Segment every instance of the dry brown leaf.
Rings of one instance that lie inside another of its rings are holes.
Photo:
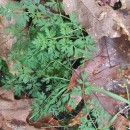
[[[0,128],[4,129],[5,130],[37,130],[39,129],[32,127],[34,126],[29,126],[27,122],[26,123],[26,119],[31,109],[30,104],[31,101],[32,103],[32,99],[26,99],[16,100],[14,99],[14,95],[12,91],[10,90],[11,91],[3,90],[1,87],[0,89]],[[49,116],[48,118],[46,117],[44,121],[46,123],[44,124],[43,122],[42,127],[48,126],[48,125],[45,121],[50,120]],[[57,122],[52,120],[48,123],[50,123],[50,125],[54,125],[55,122]],[[48,130],[55,130],[54,128],[50,128],[50,129],[46,129]],[[43,130],[47,130],[43,128],[42,128],[40,129]]]
[[[97,41],[103,37],[103,36],[107,36],[112,38],[119,37],[122,35],[122,31],[121,31],[118,29],[113,28],[118,25],[120,29],[122,29],[128,37],[128,38],[130,37],[129,32],[130,34],[130,28],[129,30],[130,24],[130,17],[129,13],[130,5],[130,1],[128,0],[121,0],[122,4],[123,5],[121,9],[117,10],[113,10],[111,6],[114,6],[114,3],[118,1],[114,0],[109,1],[101,0],[97,1],[93,0],[71,0],[63,0],[63,1],[65,8],[66,14],[69,14],[74,11],[77,15],[77,18],[79,21],[91,36]],[[99,2],[104,4],[99,5]]]

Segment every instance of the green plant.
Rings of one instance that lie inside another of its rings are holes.
[[[69,94],[62,96],[66,90],[71,76],[72,71],[72,67],[74,63],[79,57],[83,57],[85,60],[92,59],[91,51],[95,50],[95,46],[93,44],[93,40],[88,36],[84,36],[85,31],[78,23],[75,18],[75,14],[72,14],[68,17],[61,14],[61,13],[57,14],[49,10],[49,12],[47,7],[53,6],[57,6],[57,8],[61,8],[61,3],[54,2],[54,0],[50,2],[46,2],[45,5],[40,4],[40,0],[28,0],[28,1],[12,3],[10,1],[5,7],[1,7],[1,14],[7,17],[8,20],[12,20],[12,18],[16,18],[16,23],[6,30],[7,34],[11,32],[14,36],[17,36],[17,41],[14,45],[8,58],[8,60],[14,60],[15,62],[14,67],[13,65],[14,70],[18,70],[18,72],[13,78],[12,82],[9,84],[5,84],[2,88],[7,88],[10,86],[11,89],[13,89],[16,95],[20,96],[22,92],[30,91],[28,94],[35,98],[36,103],[33,103],[34,115],[36,114],[37,116],[33,116],[37,119],[39,115],[36,113],[41,113],[40,115],[49,114],[52,112],[54,113],[58,113],[58,111],[63,111],[65,108],[63,104],[67,102],[69,98]],[[22,31],[29,19],[32,19],[32,22],[27,31]],[[43,90],[39,87],[42,86],[45,91],[43,92],[39,92]],[[40,108],[44,108],[45,107],[44,111],[40,110]],[[74,59],[73,64],[72,61],[73,57]],[[41,85],[44,84],[44,86]]]
[[[62,15],[63,6],[61,2],[56,1],[52,0],[42,5],[39,0],[22,0],[24,1],[13,3],[9,2],[5,7],[0,7],[0,13],[4,16],[9,20],[15,18],[16,24],[11,25],[11,27],[6,30],[6,33],[11,33],[17,37],[17,42],[13,46],[9,55],[8,60],[13,60],[15,63],[13,67],[14,70],[17,70],[17,74],[12,76],[7,75],[3,83],[3,88],[8,89],[12,89],[16,95],[20,97],[23,94],[27,94],[28,97],[33,97],[35,101],[31,104],[32,108],[32,119],[36,120],[44,115],[48,115],[52,114],[57,116],[59,112],[67,111],[65,105],[68,101],[68,104],[75,108],[75,102],[71,97],[70,99],[70,94],[78,94],[82,96],[86,94],[90,94],[97,89],[93,88],[90,83],[86,81],[87,77],[87,73],[83,73],[78,81],[79,85],[78,87],[74,87],[70,92],[66,93],[70,79],[72,74],[73,66],[78,59],[82,58],[81,64],[84,64],[85,61],[92,59],[91,52],[96,49],[95,44],[94,46],[93,41],[89,36],[85,35],[86,31],[82,27],[77,21],[74,13],[68,16]],[[95,117],[97,122],[102,125],[98,118],[100,117],[104,118],[104,110],[100,108],[98,103],[97,108],[92,110],[88,109],[87,104],[85,104],[84,112],[91,112]],[[82,117],[81,120],[82,123],[79,127],[79,129],[97,129],[93,125],[92,120]],[[51,10],[53,7],[53,11]]]

